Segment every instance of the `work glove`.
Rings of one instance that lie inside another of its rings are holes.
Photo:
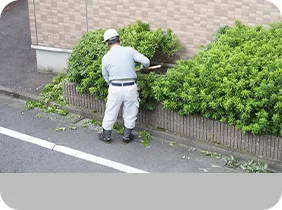
[[[147,67],[146,69],[142,64],[140,68],[140,73],[144,74],[148,73]]]

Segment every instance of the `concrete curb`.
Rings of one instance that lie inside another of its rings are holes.
[[[152,136],[161,141],[170,142],[175,141],[179,145],[186,147],[194,147],[200,150],[206,150],[219,153],[219,154],[227,156],[233,156],[245,161],[253,159],[261,163],[267,163],[272,170],[277,173],[282,173],[282,164],[277,161],[264,158],[259,158],[243,152],[239,152],[230,148],[231,149],[227,149],[222,146],[209,143],[209,142],[197,140],[189,138],[189,142],[187,144],[187,138],[175,133],[171,133],[156,129],[153,129],[147,126],[137,122],[134,132],[137,136],[140,131],[145,130],[151,133]],[[70,105],[65,106],[57,106],[60,108],[66,110],[71,113],[79,115],[84,118],[88,118],[92,119],[93,118],[97,120],[102,121],[103,115],[94,112],[86,108],[81,107],[77,107]],[[0,86],[0,94],[1,94],[18,99],[25,100],[35,101],[39,101],[39,96],[33,94],[21,92],[16,91],[6,87]],[[123,121],[119,120],[117,121],[121,123]],[[56,103],[50,103],[55,104]]]
[[[5,86],[0,86],[0,94],[1,94],[15,98],[25,100],[37,101],[39,100],[39,96],[33,94],[21,92],[18,92],[10,88],[4,87]]]

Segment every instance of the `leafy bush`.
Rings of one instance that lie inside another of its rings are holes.
[[[130,24],[126,26],[121,27],[118,31],[121,37],[121,44],[124,46],[130,46],[132,47],[152,60],[156,60],[156,56],[162,60],[158,60],[158,62],[162,62],[171,58],[175,53],[179,51],[182,47],[179,41],[176,36],[171,29],[167,29],[165,33],[162,29],[152,30],[150,29],[149,24],[140,22],[142,21],[138,21],[134,24]]]
[[[159,103],[155,98],[152,90],[155,82],[157,79],[159,75],[158,75],[153,72],[149,73],[151,74],[145,74],[137,73],[138,81],[138,88],[139,86],[141,90],[139,93],[139,98],[141,99],[140,104],[140,106],[144,107],[149,110],[154,110],[155,108]]]
[[[168,70],[167,74],[159,77],[156,81],[153,88],[155,98],[163,104],[165,108],[172,110],[178,111],[180,115],[199,115],[232,124],[246,132],[282,135],[282,45],[281,41],[282,29],[282,21],[275,24],[271,24],[269,28],[264,28],[260,26],[253,27],[249,27],[240,23],[239,21],[235,21],[235,26],[230,28],[220,35],[218,39],[210,44],[208,48],[202,50],[191,60],[183,60],[177,61],[176,67]]]
[[[210,40],[212,41],[205,47],[206,46],[201,46],[201,47],[209,49],[212,45],[213,43],[218,41],[221,35],[225,34],[230,27],[227,25],[221,27],[217,30],[216,34],[213,35],[214,40]]]
[[[227,26],[221,27],[214,36],[214,40],[190,60],[178,60],[174,68],[169,69],[166,75],[148,74],[138,74],[138,85],[141,89],[141,105],[151,110],[160,102],[168,109],[176,111],[181,115],[199,115],[231,124],[245,132],[251,132],[255,134],[269,134],[282,135],[282,80],[282,45],[280,40],[282,33],[282,22],[272,23],[268,29],[261,26],[251,27],[242,24],[235,20],[235,26],[231,28]],[[89,92],[103,100],[107,95],[107,85],[101,74],[101,60],[104,54],[108,51],[108,47],[103,43],[103,36],[104,30],[100,30],[86,33],[74,47],[68,62],[67,76],[69,81],[77,82],[79,92]],[[126,46],[131,46],[148,57],[152,60],[159,60],[158,55],[164,60],[172,58],[177,51],[181,49],[180,43],[169,28],[165,33],[161,29],[151,30],[148,24],[137,21],[137,23],[122,27],[118,31],[121,36],[121,45]]]
[[[97,98],[102,99],[106,98],[107,94],[107,84],[102,76],[102,57],[106,54],[109,49],[103,42],[103,35],[105,30],[100,29],[96,31],[86,33],[73,48],[72,52],[68,60],[67,76],[69,81],[77,83],[79,92],[94,94]],[[165,32],[160,29],[155,30],[151,30],[149,24],[138,21],[136,23],[121,27],[117,32],[120,34],[122,46],[130,46],[146,56],[152,61],[157,56],[163,60],[172,58],[175,53],[182,48],[175,34],[169,29]],[[141,105],[143,105],[149,109],[153,109],[156,102],[150,89],[152,84],[150,82],[154,81],[154,76],[150,75],[144,75],[138,74],[138,81],[141,87],[142,91],[140,95],[141,97]],[[149,83],[145,85],[148,81]]]
[[[85,33],[75,46],[73,47],[72,52],[68,60],[67,77],[69,81],[77,83],[78,87],[78,91],[84,93],[90,93],[95,95],[99,98],[105,98],[107,94],[107,84],[104,80],[102,76],[102,59],[103,55],[107,53],[108,47],[104,44],[103,39],[104,30],[100,29],[93,32],[89,32]]]

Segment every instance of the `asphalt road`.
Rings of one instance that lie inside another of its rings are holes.
[[[31,49],[31,40],[29,20],[28,5],[27,0],[19,0],[13,4],[13,7],[8,10],[3,12],[0,19],[0,85],[11,89],[19,93],[23,92],[25,93],[40,94],[41,89],[37,88],[43,85],[50,83],[54,75],[39,73],[37,72],[36,53],[34,49]]]
[[[106,144],[98,140],[96,130],[100,128],[89,123],[86,129],[83,125],[87,120],[69,114],[68,116],[60,116],[46,113],[42,110],[36,109],[22,112],[25,102],[20,100],[0,95],[0,128],[18,132],[22,135],[27,135],[41,140],[50,142],[57,146],[63,146],[88,155],[106,160],[113,161],[126,167],[130,167],[147,172],[156,173],[201,173],[218,172],[223,173],[243,172],[239,170],[230,169],[223,166],[225,162],[223,155],[219,158],[204,156],[200,149],[182,145],[174,144],[173,142],[162,140],[152,137],[150,140],[150,147],[146,148],[142,143],[136,132],[134,141],[128,144],[121,143],[121,135],[114,132],[112,144]],[[16,137],[4,135],[0,130],[0,171],[5,173],[42,172],[71,172],[95,173],[122,172],[127,172],[111,166],[111,164],[100,164],[62,153],[63,152],[48,149],[32,143],[25,142]],[[58,128],[66,128],[66,131],[54,131]],[[77,130],[71,130],[73,126]]]

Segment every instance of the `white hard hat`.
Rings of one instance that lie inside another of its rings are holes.
[[[115,29],[109,29],[105,31],[104,36],[104,41],[106,41],[114,37],[120,36],[119,35]]]

